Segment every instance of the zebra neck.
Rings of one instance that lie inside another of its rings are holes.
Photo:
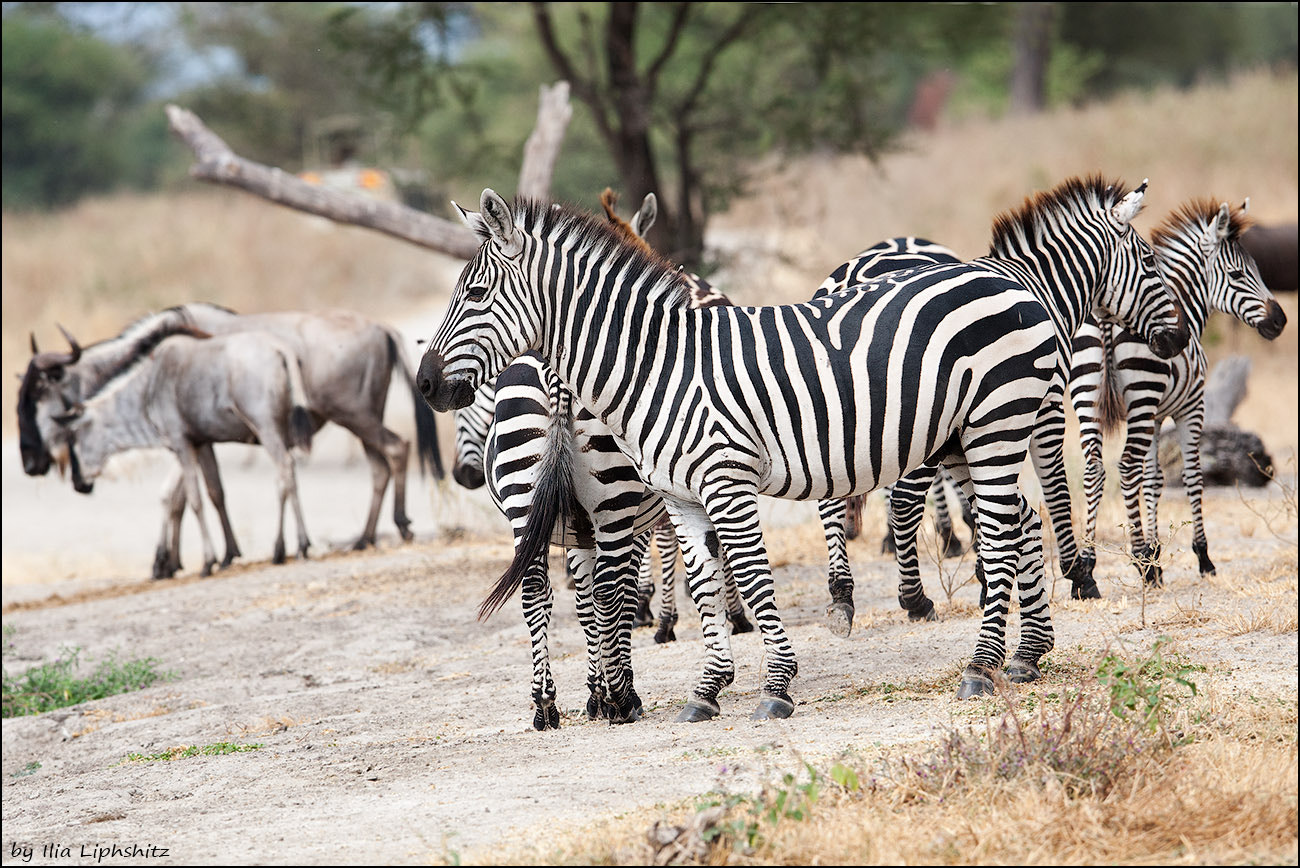
[[[672,363],[672,347],[680,348],[688,314],[687,294],[679,278],[669,269],[649,269],[626,274],[619,267],[582,259],[582,251],[568,251],[545,279],[541,354],[583,405],[621,436],[647,396],[641,387],[656,381],[655,372]]]
[[[1208,319],[1210,305],[1205,274],[1205,258],[1194,239],[1179,236],[1172,239],[1165,239],[1153,245],[1160,263],[1166,284],[1175,299],[1183,309],[1191,333],[1200,339]]]
[[[1073,336],[1091,311],[1091,294],[1084,291],[1079,283],[1073,280],[1066,282],[1055,276],[1046,253],[1031,251],[1011,258],[1005,253],[976,260],[978,264],[1018,282],[1035,295],[1043,304],[1052,320],[1058,336],[1068,346]],[[1096,274],[1082,275],[1083,281],[1095,286],[1098,279]]]

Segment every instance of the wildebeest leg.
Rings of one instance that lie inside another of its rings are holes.
[[[180,558],[180,529],[186,500],[183,477],[178,465],[164,485],[162,501],[164,508],[164,518],[160,540],[156,550],[152,573],[152,579],[172,578],[181,567]]]
[[[286,501],[292,500],[298,532],[298,557],[306,558],[310,542],[307,536],[297,489],[294,461],[286,446],[278,437],[259,431],[259,438],[270,456],[277,469],[277,489],[279,504],[277,532],[272,563],[283,564],[286,558],[284,538],[284,522]]]
[[[365,526],[361,535],[352,545],[352,550],[360,550],[375,545],[377,524],[384,494],[391,475],[391,466],[384,449],[385,439],[381,433],[384,429],[371,419],[334,419],[360,439],[372,473],[372,499]]]
[[[200,529],[203,548],[203,566],[199,575],[209,577],[216,562],[215,552],[204,517],[202,499],[199,487],[197,470],[199,463],[195,448],[186,441],[180,451],[182,474],[185,497],[194,513]]]
[[[223,568],[229,566],[235,558],[242,555],[234,536],[224,498],[224,491],[214,453],[213,445],[209,443],[196,448],[200,468],[203,473],[210,499],[217,514],[223,531],[225,547],[225,555],[220,563]],[[179,559],[179,521],[177,527],[177,556]]]
[[[394,491],[394,522],[403,540],[410,542],[413,538],[413,534],[409,529],[410,521],[407,515],[405,506],[407,473],[410,449],[410,442],[385,427],[382,432],[384,453],[389,462],[392,475]]]

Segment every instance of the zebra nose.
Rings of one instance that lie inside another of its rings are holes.
[[[416,374],[416,385],[420,392],[427,401],[432,401],[438,384],[441,380],[444,361],[440,354],[429,348],[422,358]]]
[[[485,482],[485,477],[482,468],[471,465],[457,463],[453,470],[453,477],[457,483],[469,490],[474,490],[482,487]]]

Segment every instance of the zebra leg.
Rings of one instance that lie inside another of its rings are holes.
[[[1087,503],[1083,538],[1086,548],[1082,549],[1076,562],[1078,566],[1075,575],[1066,575],[1073,583],[1085,579],[1091,580],[1096,562],[1095,544],[1098,515],[1104,490],[1105,474],[1102,451],[1103,437],[1095,424],[1086,424],[1080,420],[1082,450],[1084,458],[1084,490]]]
[[[665,518],[655,529],[655,538],[661,561],[661,589],[662,594],[658,624],[654,637],[655,644],[663,644],[676,640],[675,627],[678,620],[676,585],[676,562],[679,549],[677,535],[670,519]]]
[[[636,595],[637,606],[634,621],[634,627],[641,627],[653,625],[654,620],[650,604],[655,590],[652,575],[652,567],[647,544],[647,550],[639,565]],[[659,547],[661,561],[664,556],[662,546]],[[649,532],[645,535],[648,541]]]
[[[180,558],[180,531],[186,499],[183,476],[178,466],[173,472],[173,476],[165,483],[163,491],[164,520],[161,537],[156,551],[152,574],[153,579],[172,578],[181,567]]]
[[[724,560],[722,564],[723,572],[723,579],[727,618],[731,626],[732,635],[752,632],[754,628],[747,616],[734,576],[731,571],[729,562]]]
[[[719,538],[712,522],[701,506],[665,496],[665,502],[673,521],[681,548],[688,592],[700,614],[706,649],[705,669],[682,711],[675,720],[679,722],[697,722],[712,719],[720,713],[717,697],[720,691],[734,682],[735,669],[725,617],[721,581]]]
[[[1202,512],[1203,479],[1200,458],[1200,445],[1203,426],[1203,405],[1186,418],[1178,421],[1178,430],[1183,458],[1182,477],[1191,507],[1194,527],[1193,549],[1198,558],[1200,575],[1215,575],[1216,569],[1208,554],[1208,541],[1205,533]],[[1157,459],[1153,466],[1159,482],[1163,485],[1163,476]]]
[[[1095,599],[1101,596],[1085,560],[1080,559],[1073,532],[1072,504],[1063,452],[1066,424],[1063,394],[1054,388],[1047,396],[1036,421],[1030,443],[1030,454],[1041,485],[1044,500],[1047,505],[1058,547],[1058,558],[1064,575],[1071,580],[1071,597],[1078,599]]]
[[[896,554],[896,548],[892,525],[883,536],[881,544],[881,554]],[[892,507],[891,503],[894,486],[893,484],[883,487],[885,511],[887,517],[892,515]]]
[[[949,508],[945,482],[947,478],[946,473],[940,470],[936,476],[930,491],[934,501],[934,527],[941,546],[941,558],[959,557],[963,552],[963,545],[955,534]]]
[[[1005,668],[1009,680],[1015,683],[1030,682],[1042,677],[1037,665],[1042,657],[1054,647],[1054,635],[1049,606],[1050,602],[1046,582],[1041,520],[1022,495],[1020,499],[1022,534],[1018,577],[1020,624],[1019,645]]]
[[[1161,586],[1163,582],[1163,571],[1159,561],[1161,551],[1159,533],[1158,505],[1163,489],[1163,479],[1158,460],[1158,438],[1153,438],[1143,461],[1142,472],[1142,490],[1146,521],[1145,535],[1150,542],[1150,560],[1147,582],[1154,586]]]
[[[926,495],[936,478],[936,467],[923,465],[896,481],[890,500],[890,523],[894,540],[899,577],[898,602],[912,620],[937,620],[934,604],[925,593],[919,574],[918,530],[924,515]]]
[[[853,592],[854,586],[847,553],[846,526],[849,505],[846,499],[819,500],[818,509],[823,525],[827,548],[828,564],[828,587],[830,599],[825,615],[825,625],[835,636],[846,637],[851,633],[854,610]]]
[[[627,723],[639,720],[643,713],[643,706],[635,690],[630,655],[632,622],[635,614],[637,576],[639,571],[638,538],[616,523],[612,527],[608,525],[596,527],[597,555],[592,590],[595,618],[600,637],[602,666],[607,690],[610,723]],[[642,535],[639,542],[648,543],[648,539]]]
[[[758,498],[755,484],[726,479],[723,485],[705,494],[704,505],[717,533],[709,550],[716,555],[719,548],[735,576],[740,592],[758,624],[764,640],[765,677],[761,688],[760,701],[751,719],[787,718],[793,713],[794,704],[788,693],[790,682],[797,672],[797,660],[776,606],[771,570],[762,535],[758,511]]]
[[[1156,585],[1159,580],[1154,570],[1159,554],[1158,538],[1150,544],[1146,539],[1142,518],[1142,479],[1146,455],[1154,440],[1154,421],[1149,414],[1145,414],[1139,419],[1129,418],[1124,448],[1119,465],[1120,484],[1126,507],[1130,535],[1131,555],[1143,582],[1148,585]]]
[[[553,606],[553,592],[549,577],[546,555],[544,551],[528,568],[521,583],[521,599],[524,622],[529,633],[532,663],[531,700],[534,711],[533,726],[537,731],[560,728],[560,716],[556,701],[556,687],[550,664],[548,638]],[[583,600],[579,596],[576,602],[580,620],[586,632],[586,622],[583,617]],[[570,550],[569,560],[586,553],[589,562],[591,553],[584,550]],[[592,638],[588,636],[589,672],[590,668]]]

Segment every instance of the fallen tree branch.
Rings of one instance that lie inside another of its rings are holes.
[[[306,182],[289,172],[241,158],[193,112],[170,103],[166,108],[171,131],[194,151],[197,161],[190,169],[190,175],[201,180],[239,188],[281,205],[338,222],[372,229],[422,247],[463,259],[472,258],[480,243],[475,234],[464,226],[400,204]],[[571,112],[566,81],[541,89],[537,126],[527,143],[521,170],[520,193],[540,199],[548,195],[551,177]]]

